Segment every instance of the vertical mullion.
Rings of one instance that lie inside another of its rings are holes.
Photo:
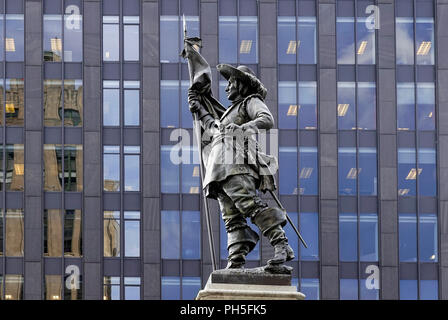
[[[62,124],[61,122],[62,138],[61,150],[62,176],[62,197],[61,202],[62,206],[61,211],[62,236],[61,237],[62,244],[61,261],[61,279],[62,283],[61,290],[61,300],[65,299],[64,298],[64,285],[63,278],[64,280],[65,248],[64,244],[65,230],[65,114],[64,110],[65,94],[65,56],[64,58],[65,50],[65,34],[64,30],[65,22],[65,0],[62,0],[61,25],[61,43],[62,41],[61,64],[62,72],[61,76],[62,80],[61,85],[61,95],[62,93],[61,102],[61,116]]]
[[[2,129],[3,133],[2,142],[2,149],[1,151],[3,156],[2,167],[3,172],[2,179],[2,193],[3,205],[1,209],[3,222],[2,234],[3,238],[3,270],[2,295],[0,296],[0,300],[4,299],[5,295],[6,269],[6,209],[6,178],[5,180],[6,172],[6,158],[6,150],[5,152],[6,144],[6,115],[5,111],[6,101],[6,48],[5,44],[6,34],[6,1],[4,1],[3,6],[4,10],[3,17],[3,75],[2,83],[3,81],[3,87],[4,97],[2,105],[3,116],[2,117],[3,125]]]
[[[119,115],[120,137],[119,159],[120,173],[120,235],[120,299],[123,300],[125,299],[124,292],[124,245],[124,206],[123,202],[124,196],[124,147],[124,143],[123,134],[124,136],[123,123],[124,94],[123,87],[123,62],[124,58],[123,35],[124,24],[123,21],[123,1],[120,1],[119,8],[119,20],[118,24],[119,34],[119,64],[120,68],[119,91]]]
[[[179,202],[179,212],[178,210],[179,218],[179,281],[179,286],[180,290],[179,294],[181,301],[183,298],[183,274],[182,251],[182,212],[183,208],[182,195],[182,161],[179,165],[179,174],[178,178],[179,184],[178,192]],[[178,114],[179,128],[182,128],[182,62],[180,58],[178,58],[178,93],[179,91],[178,100],[178,106],[179,110]],[[182,9],[181,2],[177,0],[178,12],[177,26],[178,34],[178,44],[181,44],[183,33],[180,21],[181,21],[181,13]],[[182,147],[181,151],[182,155],[184,151]],[[186,22],[186,18],[185,16],[185,24]]]

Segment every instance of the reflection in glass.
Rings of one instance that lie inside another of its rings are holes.
[[[140,283],[141,285],[140,277],[124,277],[124,300],[140,300]]]
[[[6,14],[6,37],[5,41],[6,61],[24,61],[24,18],[23,14]]]
[[[167,128],[172,128],[179,127],[179,81],[175,80],[161,80],[160,89],[160,95],[161,93],[160,102],[160,110],[161,116],[160,123],[162,127]]]
[[[438,244],[437,221],[437,215],[433,213],[420,213],[419,218],[419,257],[420,261],[425,262],[438,262]]]
[[[315,81],[299,81],[299,104],[298,108],[299,116],[299,129],[317,129],[317,85]]]
[[[124,60],[127,61],[138,61],[139,59],[139,26],[137,25],[124,25],[124,35],[123,33],[124,40],[123,38],[124,44]]]
[[[77,210],[65,210],[64,221],[64,257],[82,257],[82,221],[81,210]]]
[[[162,259],[180,259],[180,220],[179,211],[168,211],[164,210],[166,211],[161,211],[161,255]]]
[[[400,300],[417,300],[418,298],[417,280],[400,280]]]
[[[396,60],[397,64],[401,64],[410,65],[414,64],[414,26],[412,18],[404,17],[396,17],[396,27],[395,31],[396,45]]]
[[[74,276],[71,275],[73,274],[65,274],[64,279],[64,300],[82,300],[82,275]]]
[[[358,261],[358,250],[357,227],[357,213],[339,213],[339,255],[340,261]]]
[[[23,79],[6,79],[6,93],[5,91],[6,99],[6,108],[5,112],[6,116],[6,126],[24,126],[24,115],[25,111],[24,106],[24,83]]]
[[[359,217],[359,245],[360,261],[378,261],[378,217],[376,213],[361,213]],[[361,292],[361,299],[362,297],[362,290]],[[364,285],[360,287],[365,287]]]
[[[104,257],[120,257],[120,211],[104,211],[104,253]]]
[[[124,157],[124,191],[140,191],[140,155],[133,155],[126,154]]]
[[[120,102],[119,81],[104,81],[103,86],[103,126],[118,126],[120,123]]]
[[[200,190],[200,181],[199,183],[200,168],[198,163],[193,162],[197,155],[197,147],[184,146],[182,149],[182,154],[188,153],[189,163],[182,163],[182,193],[199,194]]]
[[[83,188],[83,156],[82,145],[68,145],[68,144],[64,146],[64,179],[65,191],[76,191],[80,192]]]
[[[399,258],[400,262],[417,262],[417,220],[415,214],[403,213],[399,213]]]
[[[242,64],[254,64],[258,63],[258,45],[257,41],[258,37],[258,16],[239,16],[239,62]],[[220,50],[228,50],[228,48],[220,46]]]
[[[49,144],[44,144],[44,191],[62,191],[62,150],[61,145]]]
[[[44,61],[58,62],[62,61],[62,16],[60,15],[45,14],[43,24],[43,39]]]
[[[83,89],[82,80],[64,80],[64,126],[82,126],[83,108]],[[61,118],[61,110],[58,108],[58,112]]]
[[[0,102],[2,107],[0,107],[0,125],[3,125],[3,119],[4,107],[3,109],[4,101],[4,88],[5,88],[4,84],[5,84],[3,79],[0,79]],[[1,24],[1,19],[0,22]],[[1,40],[1,35],[0,38]]]
[[[370,147],[359,147],[358,150],[358,162],[359,190],[359,195],[370,195],[374,196],[377,195],[377,159],[376,148]],[[348,176],[347,179],[351,179],[351,176]]]
[[[21,275],[10,274],[6,274],[3,279],[4,279],[4,287],[3,284],[0,288],[0,300],[22,300],[23,298],[23,276]],[[2,284],[1,282],[0,280],[0,284]]]
[[[179,178],[180,172],[179,170],[180,166],[172,162],[170,155],[174,146],[163,145],[161,148],[161,193],[179,193],[180,185]]]
[[[44,80],[44,126],[61,126],[61,121],[62,117],[61,113],[62,107],[62,81],[55,79],[48,80]]]
[[[416,56],[416,63],[419,65],[434,65],[434,19],[425,17],[425,18],[419,16],[416,20],[415,30],[416,34],[415,44]]]
[[[307,300],[319,300],[319,279],[315,278],[302,278],[300,282],[301,283],[301,287],[300,291],[304,294],[305,294]]]
[[[340,300],[358,300],[358,280],[356,279],[340,279]]]
[[[24,144],[15,144],[13,145],[6,145],[6,165],[5,163],[6,171],[6,184],[5,189],[8,191],[24,191]]]
[[[164,15],[160,17],[160,34],[164,36],[160,38],[160,59],[161,63],[177,63],[180,61],[184,63],[187,62],[179,57],[179,53],[183,47],[183,25],[181,19],[181,17],[172,15]],[[185,18],[189,37],[199,37],[199,16],[187,16],[186,14]]]
[[[422,172],[420,167],[417,171],[416,164],[416,152],[414,148],[398,148],[398,196],[416,196],[416,187],[417,173],[419,176]],[[425,186],[431,189],[436,187]]]
[[[140,122],[139,118],[139,105],[140,107],[139,99],[140,101],[139,94],[139,90],[124,90],[124,125],[129,126],[138,126]]]
[[[125,244],[124,242],[125,256],[128,257],[140,257],[140,212],[136,211],[124,211],[124,217],[125,221],[124,222],[124,236]]]
[[[105,276],[103,280],[104,281],[103,292],[103,300],[120,300],[120,277],[117,277]]]
[[[45,300],[61,300],[62,288],[63,284],[61,275],[45,275]]]
[[[103,163],[103,181],[104,191],[120,191],[120,146],[104,146]]]
[[[300,218],[299,231],[306,241],[308,248],[301,246],[300,251],[300,256],[301,260],[319,260],[319,235],[318,228],[319,230],[318,214],[315,212],[300,212]]]
[[[106,24],[105,18],[103,21],[103,61],[119,61],[119,33],[118,16],[116,23]],[[113,18],[112,16],[107,18]],[[114,20],[111,21],[115,22]]]
[[[193,121],[192,120],[192,115],[190,111],[189,112],[188,97],[188,89],[190,85],[189,81],[183,80],[181,82],[181,124],[182,128],[192,128]]]
[[[279,81],[278,92],[278,109],[279,127],[283,129],[297,129],[297,123],[298,109],[300,109],[303,107],[297,105],[297,90],[295,81]],[[302,117],[300,117],[300,121],[302,121]],[[301,113],[302,111],[298,111]]]
[[[297,170],[298,158],[297,147],[279,147],[279,190],[280,194],[291,195],[298,194],[298,168]]]
[[[182,277],[182,300],[195,300],[196,297],[198,293],[201,288],[201,281],[200,277]]]
[[[62,254],[62,239],[63,235],[62,224],[63,223],[62,218],[61,209],[46,209],[44,212],[44,256],[51,257],[60,257]]]
[[[358,82],[357,87],[357,125],[358,129],[369,130],[376,130],[376,88],[375,83],[367,82]]]
[[[368,28],[369,24],[368,23],[368,18],[364,17],[357,17],[356,31],[357,43],[356,51],[357,59],[357,64],[375,64],[375,28]]]
[[[199,211],[182,211],[182,259],[200,259],[201,243],[201,226],[200,215]]]
[[[398,130],[415,130],[415,88],[414,83],[397,83],[397,124]]]
[[[301,195],[318,195],[318,164],[317,147],[299,147],[300,164],[299,171],[299,186],[300,184],[299,193]]]
[[[68,11],[64,16],[64,62],[82,62],[83,42],[83,32],[82,27],[83,25],[82,16],[78,10],[73,9]],[[76,6],[68,6],[67,9],[72,8]]]
[[[379,300],[379,289],[372,288],[368,288],[366,284],[366,281],[372,282],[370,281],[372,280],[360,279],[360,300]]]
[[[18,257],[23,256],[24,252],[24,227],[23,210],[7,209],[6,213],[5,228],[5,252],[6,256],[11,256]]]
[[[237,63],[238,44],[237,33],[238,35],[237,26],[237,16],[219,16],[219,62],[226,63]],[[250,43],[247,43],[245,50],[246,50]],[[244,40],[250,40],[249,38]],[[249,45],[252,46],[252,43]]]
[[[295,64],[297,63],[296,59],[297,49],[296,33],[295,26],[296,25],[295,16],[279,16],[278,19],[277,40],[278,42],[277,49],[278,47],[278,64]],[[280,93],[278,97],[281,97]],[[300,43],[299,46],[300,49]]]
[[[420,300],[438,300],[438,280],[420,280]]]
[[[339,195],[357,195],[357,182],[359,170],[363,168],[357,168],[356,153],[356,148],[346,147],[340,147],[338,151],[338,181]]]
[[[161,299],[164,300],[180,300],[180,279],[179,277],[169,276],[163,276],[161,280]]]
[[[337,17],[336,21],[337,43],[337,64],[355,64],[355,28],[354,17]]]
[[[316,29],[316,17],[298,17],[298,41],[296,45],[299,54],[298,59],[298,64],[316,64]],[[288,45],[288,49],[294,50],[294,42],[291,49]]]
[[[431,196],[435,197],[437,193],[437,179],[436,156],[436,152],[435,148],[418,148],[418,176],[419,196]]]
[[[417,126],[418,130],[435,130],[435,87],[434,83],[430,83],[418,82],[417,85],[417,114],[418,122]]]
[[[338,106],[337,104],[338,126],[338,130],[352,130],[356,129],[356,115],[355,82],[338,82],[337,84]]]

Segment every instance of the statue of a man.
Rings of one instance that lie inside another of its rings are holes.
[[[286,223],[286,214],[278,208],[268,206],[257,194],[257,189],[263,191],[276,189],[273,173],[267,174],[260,169],[266,169],[270,157],[258,150],[252,152],[254,135],[260,129],[268,130],[274,126],[273,116],[264,102],[267,91],[251,69],[245,66],[234,67],[226,64],[219,64],[216,69],[229,81],[226,89],[227,97],[232,103],[218,121],[210,114],[201,102],[200,94],[191,87],[188,94],[191,113],[196,113],[201,124],[205,136],[209,135],[209,139],[203,139],[203,152],[205,171],[203,186],[206,190],[207,197],[217,199],[219,203],[228,238],[228,263],[227,268],[242,268],[245,263],[245,257],[255,246],[259,239],[258,234],[247,225],[247,217],[261,230],[275,250],[275,256],[268,261],[268,265],[280,265],[294,258],[294,253],[282,228]]]

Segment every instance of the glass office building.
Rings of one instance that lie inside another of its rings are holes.
[[[126,300],[155,299],[193,299],[208,279],[212,270],[197,159],[197,148],[193,145],[192,118],[187,106],[188,66],[179,54],[183,46],[182,15],[186,17],[188,35],[203,38],[201,53],[212,66],[214,95],[226,106],[225,81],[214,68],[219,63],[250,66],[269,91],[265,102],[275,117],[274,151],[281,167],[277,173],[278,195],[309,246],[304,249],[288,224],[285,228],[297,257],[288,264],[294,267],[293,284],[310,299],[448,299],[448,94],[448,24],[448,2],[425,0],[4,0],[0,0],[0,140],[0,300],[28,299],[69,300],[87,299]],[[216,200],[209,203],[217,258],[221,267],[226,267],[226,235]],[[264,238],[247,258],[247,267],[263,266],[274,252]],[[182,161],[172,161],[179,154]]]

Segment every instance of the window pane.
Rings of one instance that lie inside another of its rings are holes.
[[[435,130],[435,88],[434,83],[417,83],[417,104],[418,130]]]
[[[371,130],[376,130],[376,92],[375,83],[363,82],[359,82],[357,89],[357,117],[358,123],[357,125],[358,129]]]
[[[416,37],[415,41],[416,59],[416,63],[419,65],[434,65],[434,22],[433,18],[420,18],[422,17],[416,19]]]
[[[61,15],[44,15],[43,30],[44,34],[43,39],[44,61],[49,61],[58,62],[62,61],[62,19]]]
[[[103,125],[108,126],[118,126],[120,123],[120,106],[119,89],[103,89]]]
[[[415,130],[415,94],[414,83],[397,83],[397,120],[398,130]]]
[[[370,29],[366,26],[369,25],[366,23],[368,18],[362,17],[357,17],[357,28],[356,32],[357,36],[357,46],[356,50],[357,58],[357,64],[375,64],[375,28]]]
[[[356,118],[355,87],[355,82],[338,82],[337,86],[338,90],[338,103],[337,107],[338,121],[338,130],[351,130],[356,129]]]
[[[300,256],[302,260],[319,260],[319,236],[318,227],[319,229],[318,215],[317,213],[301,212],[300,215],[300,222],[299,229],[300,233],[305,240],[309,248],[306,248],[302,245],[300,249]],[[294,239],[298,236],[293,235]]]
[[[400,280],[400,300],[416,300],[418,299],[417,290],[417,280]]]
[[[300,171],[299,176],[300,184],[299,195],[318,195],[318,166],[317,147],[299,147],[300,163]]]
[[[416,154],[415,149],[409,148],[399,148],[398,151],[398,195],[403,196],[416,196],[416,182],[417,172],[421,175],[421,170],[416,171]]]
[[[360,290],[360,299],[363,300],[379,300],[379,289],[371,288],[372,289],[367,288],[367,287],[365,283],[366,279],[361,279]]]
[[[119,154],[109,154],[105,153],[103,156],[103,161],[104,183],[104,191],[120,191],[120,161]]]
[[[179,46],[179,29],[180,31],[179,16],[160,16],[160,35],[164,35],[160,37],[160,58],[162,63],[176,63],[180,60],[179,54],[181,50]]]
[[[137,25],[124,25],[124,60],[127,61],[138,61],[139,59],[139,26]]]
[[[125,286],[125,300],[140,300],[140,286]]]
[[[179,165],[172,162],[170,156],[173,146],[161,146],[161,193],[179,193]]]
[[[82,191],[83,185],[83,156],[82,145],[64,145],[64,177],[65,191]]]
[[[305,295],[307,300],[319,300],[319,279],[309,279],[303,278],[305,279],[301,279],[301,292]]]
[[[421,196],[436,196],[437,191],[436,160],[436,153],[435,149],[431,148],[418,148],[418,172],[419,194]]]
[[[200,192],[200,184],[199,180],[200,174],[200,168],[199,164],[193,162],[195,157],[196,159],[197,147],[192,148],[187,146],[182,148],[182,153],[188,153],[188,159],[190,160],[189,164],[182,162],[182,193],[199,194]]]
[[[309,81],[305,82],[300,81],[299,84],[299,124],[300,129],[317,129],[317,87],[316,82]]]
[[[127,220],[129,221],[125,221],[125,257],[139,257],[140,255],[140,221],[131,221]]]
[[[57,209],[49,209],[44,211],[44,255],[50,257],[60,257],[62,254],[62,239],[63,235],[62,228],[62,217],[61,210]]]
[[[120,211],[104,211],[104,257],[119,257],[120,255]]]
[[[140,191],[140,155],[124,155],[124,178],[125,182],[124,191]]]
[[[23,210],[7,209],[6,213],[5,228],[5,234],[6,240],[5,242],[6,246],[5,248],[6,256],[11,256],[19,257],[23,256],[24,252],[24,227]]]
[[[340,279],[340,300],[358,300],[358,280],[356,279]]]
[[[120,300],[120,279],[119,277],[115,277],[105,276],[104,279],[104,286],[103,299],[106,300]]]
[[[420,261],[425,262],[438,262],[438,247],[437,218],[436,214],[430,213],[424,213],[419,215],[419,220],[419,257]]]
[[[179,127],[179,81],[173,80],[162,80],[161,83],[160,94],[161,92],[160,103],[160,116],[161,126],[170,128]]]
[[[357,195],[357,178],[359,171],[356,164],[356,148],[340,147],[338,153],[338,169],[339,191],[339,195]]]
[[[358,160],[359,162],[358,166],[359,182],[359,191],[360,195],[377,195],[377,156],[375,148],[361,147],[357,150],[359,150],[359,156]]]
[[[77,210],[65,210],[64,231],[64,256],[69,257],[82,257],[82,221],[81,210]]]
[[[238,44],[237,41],[237,17],[233,16],[220,16],[219,19],[219,62],[226,63],[236,63],[237,61]],[[249,40],[248,38],[244,40]],[[251,46],[254,44],[252,42]]]
[[[118,24],[103,24],[103,61],[119,61],[119,28]]]
[[[297,91],[296,82],[290,81],[280,81],[278,89],[279,90],[278,95],[279,101],[278,106],[279,128],[284,129],[297,129],[297,117],[299,108],[297,104]]]
[[[193,120],[192,115],[189,109],[188,98],[188,89],[190,85],[189,81],[182,80],[181,83],[181,124],[182,128],[192,128],[193,124]]]
[[[82,80],[64,80],[64,126],[82,126],[83,108],[83,89]]]
[[[6,17],[6,51],[6,61],[24,61],[24,19],[23,15],[19,14],[7,14]]]
[[[6,79],[6,126],[24,126],[24,115],[25,111],[24,106],[24,83],[23,79]]]
[[[296,58],[297,48],[296,36],[296,32],[295,28],[296,24],[295,22],[296,18],[295,16],[278,16],[278,64],[297,64]],[[278,97],[281,97],[280,93]]]
[[[161,211],[161,241],[162,259],[180,259],[180,222],[179,211]]]
[[[0,14],[0,61],[4,61],[4,53],[5,47],[4,49],[5,44],[4,37],[4,15],[2,14]],[[15,41],[14,43],[14,51],[15,49]],[[9,41],[11,41],[10,39]]]
[[[297,185],[298,185],[297,160],[297,147],[279,147],[279,190],[280,194],[292,195],[293,194],[298,194]]]
[[[405,214],[401,213],[399,216],[399,256],[400,262],[417,262],[417,231],[416,214]]]
[[[438,300],[438,281],[436,280],[420,280],[420,299],[423,300]]]
[[[376,213],[360,213],[360,223],[359,228],[360,236],[359,234],[360,241],[359,245],[360,253],[360,261],[378,261],[378,217]],[[368,296],[371,295],[367,292]]]
[[[188,32],[188,37],[200,37],[199,22],[199,16],[190,16],[186,15],[185,18],[186,23]],[[181,20],[178,26],[179,30],[179,34],[182,36],[178,38],[179,40],[179,52],[181,52],[184,46],[183,33],[183,23],[182,18],[181,16]],[[177,59],[181,58],[180,59],[181,63],[187,63],[187,60],[179,57],[179,53]]]
[[[66,13],[69,13],[64,15],[64,62],[82,62],[83,58],[82,51],[83,53],[83,49],[82,24],[83,26],[82,18],[79,7],[74,5],[71,5],[66,8]]]
[[[355,59],[354,49],[355,37],[354,26],[355,26],[353,17],[337,17],[336,27],[337,35],[337,45],[338,57],[337,64],[355,64]]]
[[[185,300],[195,300],[196,297],[198,293],[201,288],[201,282],[199,277],[183,277],[182,280],[182,299]]]
[[[45,300],[61,300],[62,288],[63,284],[61,275],[45,275]]]
[[[254,16],[239,16],[239,33],[240,41],[239,45],[240,61],[241,64],[253,64],[258,63],[258,47],[257,43],[258,35],[257,37],[258,27],[258,17]]]
[[[124,90],[124,124],[127,126],[138,126],[140,122],[139,119],[139,104],[140,106],[139,99],[140,101],[139,94],[139,90]]]
[[[6,145],[6,185],[5,189],[11,191],[24,191],[24,144],[15,144],[13,145]]]
[[[0,102],[2,107],[0,107],[0,125],[3,125],[4,104],[4,95],[5,83],[4,79],[0,79]],[[0,35],[0,39],[1,41],[1,37]],[[1,46],[0,44],[0,48],[1,50]],[[1,19],[0,22],[1,24]],[[0,30],[1,32],[1,27]]]
[[[82,277],[81,275],[75,276],[71,276],[71,274],[66,274],[64,277],[64,300],[82,300]],[[67,284],[67,280],[68,282],[68,287]],[[70,279],[68,278],[71,277]]]
[[[297,44],[299,57],[299,64],[316,64],[316,17],[298,17],[298,40]]]
[[[22,300],[23,298],[23,276],[21,275],[8,274],[4,276],[4,298],[2,294],[1,296],[0,294],[0,300]],[[1,285],[1,280],[0,283]]]
[[[396,20],[396,58],[397,64],[404,64],[409,65],[414,64],[414,26],[412,18],[397,17]]]
[[[357,226],[357,215],[354,213],[339,213],[339,253],[340,261],[358,261],[358,249]]]
[[[201,245],[201,226],[200,215],[199,211],[182,211],[182,259],[200,259]]]
[[[161,278],[161,299],[164,300],[180,300],[180,281],[179,277],[168,277],[166,276]]]
[[[44,147],[44,191],[62,191],[62,150],[61,145],[45,144]]]
[[[61,126],[61,122],[62,98],[62,80],[50,79],[52,80],[44,80],[44,126]]]

